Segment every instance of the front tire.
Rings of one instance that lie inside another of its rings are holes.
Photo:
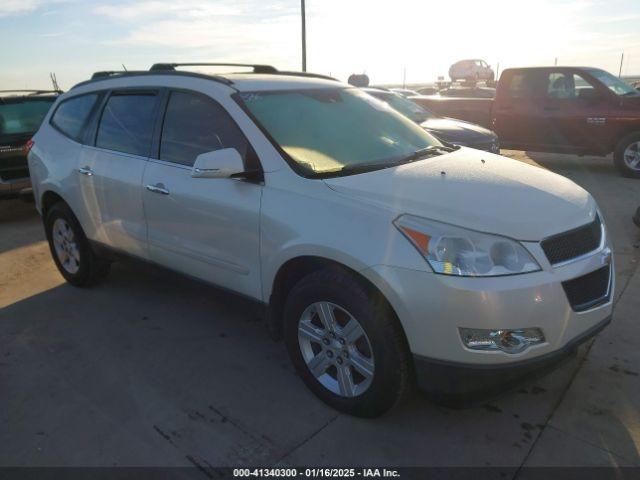
[[[619,141],[614,152],[614,163],[616,167],[623,176],[633,178],[640,178],[640,132],[635,132],[628,135]]]
[[[47,210],[44,222],[46,234],[52,256],[58,269],[67,282],[78,287],[84,287],[94,285],[106,277],[110,269],[110,263],[95,254],[77,219],[69,207],[60,201]]]
[[[410,388],[411,361],[404,334],[395,316],[384,300],[347,272],[336,268],[328,268],[305,276],[289,293],[284,310],[284,338],[290,357],[298,373],[307,386],[322,400],[330,406],[342,412],[361,417],[375,417],[385,413],[405,397]]]

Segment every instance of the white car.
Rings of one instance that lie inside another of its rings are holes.
[[[452,81],[464,80],[477,81],[481,80],[490,81],[494,80],[495,73],[485,61],[477,59],[472,59],[468,60],[462,60],[455,63],[449,68],[449,75]]]
[[[282,332],[293,364],[304,382],[320,398],[338,410],[361,416],[377,416],[396,404],[415,383],[438,398],[463,398],[521,377],[568,354],[611,321],[614,280],[612,257],[603,217],[590,194],[562,176],[500,156],[463,147],[446,146],[407,118],[357,88],[332,80],[257,68],[261,73],[238,73],[213,76],[174,70],[173,64],[155,67],[154,71],[106,75],[77,85],[59,98],[30,144],[29,162],[37,208],[41,212],[54,261],[65,279],[74,286],[89,286],[104,278],[116,251],[138,257],[233,291],[265,305],[272,332]]]

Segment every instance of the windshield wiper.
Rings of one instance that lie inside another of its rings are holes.
[[[444,146],[439,146],[433,145],[418,150],[402,158],[398,163],[405,163],[418,160],[427,157],[435,155],[440,155],[444,153],[449,153],[455,150],[455,148],[448,147]]]
[[[416,151],[399,159],[388,161],[380,161],[367,163],[349,164],[335,170],[320,172],[323,175],[337,175],[361,173],[397,166],[424,158],[451,152],[457,149],[445,146],[437,146],[433,145]]]

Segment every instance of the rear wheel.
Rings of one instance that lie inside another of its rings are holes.
[[[97,256],[93,251],[78,221],[72,211],[66,204],[59,202],[48,209],[45,219],[45,230],[54,262],[65,280],[75,286],[89,286],[99,282],[106,277],[110,268],[109,262]]]
[[[385,303],[346,271],[330,268],[310,274],[299,282],[291,291],[286,302],[284,312],[286,345],[294,366],[305,383],[320,399],[337,410],[357,416],[374,417],[382,414],[391,408],[406,395],[410,384],[410,358],[403,333],[395,317]]]
[[[623,138],[618,144],[614,153],[614,162],[618,170],[625,176],[635,178],[640,178],[640,132],[635,132]]]

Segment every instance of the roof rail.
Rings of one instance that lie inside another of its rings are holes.
[[[145,71],[130,71],[124,70],[122,71],[99,71],[92,74],[91,79],[107,78],[114,76],[124,76],[130,74],[148,73]]]
[[[93,74],[89,80],[82,81],[71,88],[72,89],[95,82],[112,78],[161,75],[172,75],[194,77],[202,78],[215,81],[229,86],[233,84],[233,82],[223,77],[215,75],[209,75],[192,72],[166,70],[148,71],[131,71],[133,70],[126,71],[100,71]]]
[[[51,93],[62,93],[62,90],[30,90],[18,89],[16,90],[0,90],[0,94],[5,93],[26,93],[30,95],[35,95]]]
[[[150,71],[175,71],[176,67],[191,66],[221,66],[244,67],[253,68],[253,73],[260,74],[267,74],[286,75],[303,77],[316,78],[338,81],[338,80],[332,77],[320,74],[306,72],[288,71],[281,71],[270,65],[256,64],[230,63],[156,63],[150,69]]]
[[[277,73],[278,71],[275,67],[268,65],[253,64],[233,63],[157,63],[152,65],[149,71],[172,71],[176,70],[176,67],[195,66],[220,66],[243,67],[248,67],[253,68],[253,73]]]

